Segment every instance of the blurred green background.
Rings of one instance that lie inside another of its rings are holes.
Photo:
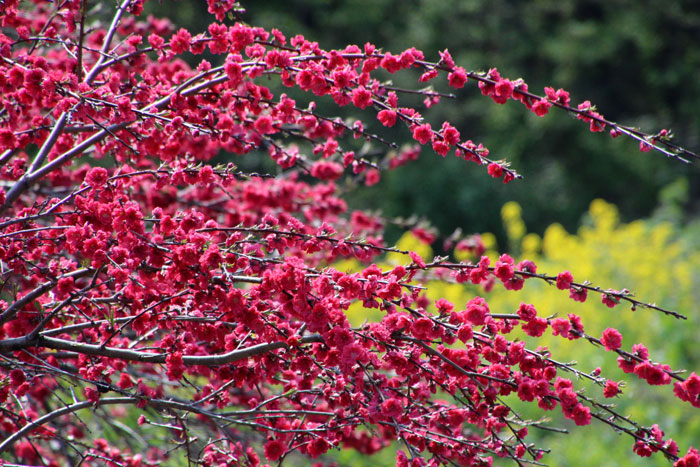
[[[605,307],[563,310],[580,314],[598,333],[608,322],[624,331],[628,349],[638,336],[652,348],[652,358],[698,371],[698,298],[700,267],[697,254],[700,238],[700,163],[688,166],[653,152],[641,153],[634,141],[590,133],[585,124],[558,111],[539,119],[514,101],[501,106],[482,96],[472,82],[450,99],[422,112],[435,128],[447,119],[459,129],[463,138],[485,143],[495,159],[506,158],[525,179],[505,185],[488,177],[483,169],[448,156],[445,160],[426,148],[418,161],[384,174],[379,185],[350,192],[351,205],[379,210],[387,217],[421,215],[447,236],[457,227],[467,232],[493,232],[499,250],[519,255],[525,251],[523,239],[507,233],[514,220],[502,218],[502,208],[509,200],[519,202],[518,221],[543,240],[556,222],[575,236],[560,235],[542,246],[530,246],[532,258],[544,263],[548,273],[567,268],[565,259],[577,255],[569,267],[592,268],[586,277],[605,287],[627,287],[640,292],[639,300],[657,301],[689,316],[689,323],[677,323],[640,311],[616,323]],[[243,0],[245,22],[268,29],[278,28],[289,37],[300,34],[328,49],[369,42],[395,54],[413,46],[424,51],[428,60],[437,60],[439,51],[448,48],[458,64],[471,71],[497,67],[505,78],[524,78],[534,93],[541,93],[545,85],[569,90],[574,104],[590,99],[608,119],[654,132],[662,128],[672,128],[678,144],[698,153],[700,146],[700,2],[693,0],[662,2],[647,0],[537,0],[526,2],[500,0]],[[598,424],[544,441],[556,453],[543,460],[551,465],[587,465],[580,456],[585,455],[596,465],[668,465],[660,456],[644,460],[631,454],[632,443]],[[691,407],[669,397],[670,387],[648,389],[642,385],[629,387],[634,416],[649,424],[660,421],[670,434],[682,430],[683,451],[689,442],[700,437],[699,416]],[[211,19],[200,0],[150,2],[146,9],[196,33],[205,30]],[[605,199],[617,222],[610,232],[596,236],[599,247],[587,240],[586,229],[595,224],[591,206],[594,199]],[[604,352],[576,346],[572,357],[591,366],[601,365],[611,379],[627,379]],[[418,74],[405,73],[390,76],[396,86],[416,88]],[[411,143],[408,129],[398,127],[383,133],[398,143]],[[366,465],[355,453],[342,452],[337,459],[340,465]],[[333,117],[339,111],[329,99],[317,99],[320,113]],[[536,286],[530,300],[548,305],[558,307]],[[392,449],[371,460],[373,465],[393,465]],[[687,272],[681,288],[665,260]],[[357,114],[375,131],[383,131],[369,111]],[[488,299],[503,306],[522,296],[511,294],[511,299]],[[242,166],[260,164],[251,157],[235,160]],[[661,244],[652,243],[657,231],[666,232]],[[387,239],[396,241],[402,232],[392,228]],[[436,89],[447,91],[442,79],[437,79]],[[646,264],[643,275],[636,264]]]

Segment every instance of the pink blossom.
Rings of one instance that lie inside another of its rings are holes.
[[[267,442],[264,447],[264,452],[265,456],[268,460],[272,462],[276,461],[281,458],[284,453],[285,453],[286,449],[282,442],[276,439],[274,439]]]
[[[494,163],[490,163],[488,166],[488,174],[494,178],[500,178],[503,173],[503,168],[501,165]]]
[[[531,321],[537,316],[537,312],[534,306],[530,304],[521,303],[517,311],[518,316],[525,321]]]
[[[450,86],[458,89],[463,87],[467,81],[467,74],[465,69],[461,67],[456,67],[453,71],[448,74],[448,81]]]
[[[391,127],[396,123],[397,115],[395,111],[386,109],[380,111],[377,116],[378,119],[384,126]]]
[[[431,140],[433,135],[432,130],[430,124],[427,123],[422,125],[417,126],[413,131],[413,138],[421,144],[427,144]]]
[[[558,274],[556,280],[556,284],[557,288],[561,290],[565,290],[570,288],[573,281],[573,276],[569,271],[565,271]]]
[[[619,388],[619,386],[617,382],[611,380],[607,380],[604,388],[603,393],[604,397],[609,398],[611,398],[615,396],[621,392]]]
[[[100,167],[93,167],[88,173],[85,178],[86,183],[91,187],[94,188],[100,187],[106,184],[109,175],[107,169]]]
[[[371,186],[375,185],[379,182],[381,177],[380,172],[376,169],[371,169],[366,173],[365,178],[365,185],[367,186]]]
[[[563,337],[568,337],[569,332],[571,329],[571,324],[569,319],[561,318],[556,318],[551,321],[552,333],[555,336],[559,335]]]
[[[370,91],[363,86],[361,86],[353,90],[352,95],[352,101],[354,105],[362,109],[363,109],[372,105],[372,95]]]
[[[532,110],[538,117],[542,117],[548,113],[550,106],[551,108],[551,103],[545,99],[542,99],[535,102],[532,106]]]
[[[621,347],[622,340],[622,336],[619,331],[613,328],[607,328],[603,333],[601,341],[607,351],[615,350]]]

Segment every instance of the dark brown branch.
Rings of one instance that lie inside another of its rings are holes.
[[[27,336],[0,341],[0,352],[14,351],[31,347],[40,347],[79,353],[86,355],[99,356],[129,361],[158,364],[164,364],[169,353],[156,353],[97,345],[44,336],[41,335],[31,341]],[[257,344],[247,348],[235,350],[224,354],[200,356],[190,355],[183,356],[183,364],[189,366],[195,365],[210,366],[216,366],[223,365],[270,352],[282,348],[289,349],[287,342],[274,342]],[[304,336],[300,339],[302,343],[323,342],[322,337],[318,335]]]

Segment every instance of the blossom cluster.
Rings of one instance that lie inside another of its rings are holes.
[[[558,409],[578,426],[597,419],[629,435],[639,456],[660,451],[678,465],[697,466],[698,452],[689,447],[686,456],[657,426],[643,427],[578,389],[565,372],[594,382],[608,399],[622,393],[619,383],[598,375],[587,375],[554,359],[546,348],[529,349],[516,332],[537,338],[547,331],[570,340],[582,339],[617,354],[620,368],[654,385],[673,384],[676,397],[697,408],[700,404],[700,379],[694,372],[684,378],[667,365],[653,361],[643,344],[623,347],[621,333],[610,327],[600,338],[585,334],[583,320],[572,312],[563,317],[543,315],[528,303],[509,313],[493,312],[483,296],[461,304],[427,300],[422,284],[435,278],[489,288],[499,281],[507,290],[520,291],[528,280],[545,280],[580,302],[596,292],[610,308],[626,301],[679,317],[676,313],[635,300],[626,290],[604,290],[574,279],[568,270],[553,276],[537,272],[536,264],[503,255],[493,263],[469,237],[454,239],[459,247],[478,252],[473,263],[428,258],[384,244],[384,219],[372,213],[349,210],[336,180],[376,184],[383,172],[417,159],[420,149],[411,145],[377,160],[353,147],[356,138],[399,150],[373,131],[402,123],[417,144],[485,166],[490,175],[508,182],[520,175],[446,121],[434,128],[416,109],[398,104],[402,91],[384,85],[380,74],[419,70],[421,83],[446,75],[448,85],[458,89],[473,81],[498,104],[515,98],[541,117],[553,106],[571,109],[569,93],[547,87],[542,98],[529,93],[523,80],[505,80],[494,68],[487,73],[466,72],[445,50],[434,63],[413,47],[395,55],[368,44],[327,51],[308,39],[223,20],[237,2],[210,0],[207,7],[217,20],[199,35],[154,18],[140,19],[142,0],[122,0],[108,30],[91,21],[80,1],[24,4],[5,0],[0,37],[0,180],[0,260],[3,270],[0,309],[0,454],[23,463],[152,466],[172,455],[158,437],[165,429],[188,460],[209,465],[255,465],[282,460],[295,450],[314,459],[337,447],[371,454],[398,440],[397,465],[491,465],[493,456],[538,461],[545,451],[526,440],[530,423],[517,416],[503,398],[511,394],[546,411]],[[297,92],[376,113],[377,124],[328,117],[265,85],[269,76]],[[594,132],[607,125],[663,152],[676,151],[666,141],[607,121],[588,104],[576,111]],[[114,420],[135,414],[146,451],[122,440],[94,435]],[[229,163],[216,163],[222,154],[253,157],[266,154],[276,163],[276,174],[248,173]],[[354,302],[383,312],[382,320],[352,327],[345,313]],[[405,263],[385,270],[372,262],[385,252],[402,255]],[[218,65],[202,60],[192,69],[181,57],[206,51],[219,58]],[[335,265],[348,257],[363,263],[362,272],[348,272]],[[102,417],[89,426],[79,414],[87,408]],[[425,91],[432,106],[440,95]]]

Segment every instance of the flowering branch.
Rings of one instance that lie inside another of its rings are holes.
[[[324,51],[317,43],[240,23],[223,25],[226,14],[239,8],[234,1],[208,1],[209,10],[218,20],[197,36],[155,19],[140,20],[142,0],[124,0],[115,7],[107,29],[89,15],[86,1],[21,4],[7,1],[2,22],[13,27],[0,34],[0,215],[0,457],[27,464],[154,465],[179,452],[191,463],[257,465],[261,456],[279,464],[294,450],[315,459],[338,447],[371,454],[400,441],[396,465],[484,465],[494,456],[510,458],[518,465],[541,464],[545,450],[528,439],[528,427],[563,430],[523,419],[505,400],[511,394],[545,412],[556,409],[579,426],[596,419],[630,436],[640,457],[660,451],[679,466],[697,465],[698,452],[689,446],[686,454],[656,426],[646,427],[583,391],[582,383],[602,387],[604,399],[621,396],[624,384],[576,367],[535,344],[547,332],[571,341],[586,339],[598,351],[615,352],[619,369],[653,386],[670,386],[679,403],[700,407],[700,378],[651,359],[644,344],[622,348],[622,333],[611,327],[594,337],[577,314],[539,314],[533,305],[523,303],[515,310],[491,309],[486,298],[471,296],[459,307],[444,298],[430,301],[427,294],[446,283],[482,285],[485,292],[498,280],[507,290],[518,291],[530,277],[552,284],[580,303],[594,292],[608,308],[624,302],[685,320],[685,315],[634,299],[626,289],[618,291],[575,280],[568,270],[555,275],[538,273],[535,263],[502,255],[494,264],[474,240],[475,265],[438,257],[427,262],[415,252],[384,243],[385,218],[349,208],[343,196],[348,189],[377,183],[384,172],[417,159],[423,146],[484,166],[489,175],[507,182],[522,176],[447,121],[435,126],[416,109],[405,105],[406,95],[422,95],[430,106],[454,94],[386,85],[378,74],[419,70],[418,87],[443,75],[454,90],[473,82],[496,103],[516,100],[540,117],[556,106],[589,124],[594,133],[608,128],[685,163],[698,156],[670,143],[668,130],[651,135],[607,120],[588,102],[572,106],[568,91],[546,88],[543,96],[530,92],[525,82],[501,77],[497,70],[466,72],[445,50],[435,62],[414,47],[396,55],[369,44]],[[371,116],[370,121],[345,120],[318,112],[315,103],[299,104],[290,95],[323,96]],[[260,157],[266,153],[278,168],[267,174],[239,169],[225,157]],[[101,436],[123,416],[139,422],[131,437],[107,440]],[[400,146],[382,133],[399,122],[405,125],[414,145]],[[192,68],[179,57],[208,50],[213,58]],[[275,95],[269,81],[294,89],[294,93]],[[162,434],[173,437],[170,452],[163,447]],[[448,238],[461,245],[473,240],[459,235]],[[79,418],[78,413],[89,407],[95,416]],[[350,324],[353,314],[365,323]],[[411,222],[395,222],[404,230]]]

